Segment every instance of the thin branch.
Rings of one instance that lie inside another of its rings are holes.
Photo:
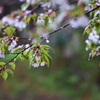
[[[91,10],[86,12],[85,14],[88,14],[94,11],[100,7],[100,6],[95,7],[97,8],[91,9]]]
[[[11,62],[16,58],[18,57],[19,53],[18,54],[17,53],[15,57],[14,57],[9,61],[5,64],[5,66],[9,64]]]
[[[12,62],[14,59],[17,58],[19,54],[23,53],[24,51],[33,46],[34,44],[32,44],[26,48],[28,47],[17,53],[16,53],[16,56],[13,57],[12,59],[5,64],[5,66],[8,65],[9,63]],[[15,54],[15,53],[14,54]]]
[[[61,30],[70,25],[70,23],[68,23],[59,28],[49,33],[49,35],[50,35]]]
[[[65,28],[71,24],[69,23],[66,24],[59,28],[49,33],[48,35],[50,35],[59,31]],[[95,7],[97,8],[91,9],[91,10],[84,13],[84,15],[88,14],[94,11],[100,7],[100,6]],[[76,18],[75,16],[74,20]]]

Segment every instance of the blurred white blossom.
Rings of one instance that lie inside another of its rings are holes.
[[[14,49],[17,44],[17,43],[14,39],[9,46],[8,49],[10,51]]]
[[[45,62],[41,62],[40,65],[43,66],[45,65]]]
[[[88,39],[84,42],[87,44],[86,51],[90,49],[88,47],[92,45],[92,43],[96,44],[100,44],[100,37],[97,32],[94,28],[92,28],[92,32],[90,34],[89,32]]]
[[[89,19],[85,16],[81,16],[75,19],[73,19],[70,21],[70,25],[74,28],[82,27],[86,27],[86,26],[88,23]]]
[[[35,60],[38,61],[40,60],[40,57],[39,56],[35,56]]]
[[[34,4],[40,0],[26,0],[27,3]]]
[[[30,5],[27,5],[23,7],[22,10],[23,11],[25,11],[28,7]]]
[[[31,45],[27,44],[25,46],[26,49],[27,47],[26,51],[29,51],[30,49],[29,45],[30,46]]]
[[[18,28],[21,29],[26,28],[26,23],[22,21],[19,21],[19,15],[17,18],[13,19],[12,19],[9,17],[6,16],[2,18],[2,22],[5,23],[10,24],[8,25],[13,25]]]
[[[95,18],[99,13],[100,16],[100,10],[97,10],[94,15]]]
[[[3,53],[1,49],[0,52],[0,58],[5,58],[5,56],[4,51]]]
[[[49,43],[50,42],[47,38],[46,41],[46,43]]]
[[[91,45],[91,42],[88,40],[87,40],[84,42],[88,45]]]
[[[39,67],[39,64],[38,63],[34,63],[33,61],[32,66],[35,67]]]
[[[54,20],[53,22],[49,24],[49,28],[54,30],[58,28],[56,27],[58,27],[61,22],[62,24],[63,19],[67,16],[67,13],[65,12],[61,12]]]
[[[14,26],[20,29],[26,28],[26,23],[22,21],[19,21],[19,19],[15,19],[14,22]]]
[[[19,45],[18,48],[22,48],[23,46],[24,45]]]
[[[2,19],[3,24],[4,23],[8,23],[9,25],[13,25],[14,21],[14,20],[6,16],[5,15]]]
[[[39,18],[39,16],[36,23],[39,25],[40,25],[44,26],[45,24],[45,20],[43,18]]]
[[[51,7],[51,3],[49,2],[44,3],[43,1],[43,5],[42,3],[41,7],[45,7],[50,8]]]

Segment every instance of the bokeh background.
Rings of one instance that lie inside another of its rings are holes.
[[[69,26],[63,30],[51,35],[49,39],[50,41],[49,45],[55,50],[55,53],[51,51],[50,53],[53,59],[51,62],[49,67],[45,66],[46,67],[40,67],[36,68],[32,67],[29,70],[27,62],[23,61],[17,60],[16,64],[17,66],[15,71],[14,72],[14,77],[10,76],[8,78],[6,82],[4,81],[2,77],[0,77],[0,100],[100,100],[100,67],[99,65],[100,57],[96,57],[89,61],[88,58],[88,53],[90,52],[85,51],[85,42],[86,36],[83,36],[83,33],[84,29],[82,28],[74,29]],[[4,12],[0,17],[1,18],[12,10],[11,8],[15,9],[19,7],[20,7],[21,4],[19,2],[12,2],[7,4],[3,6],[4,8]],[[12,57],[13,56],[6,56],[8,57],[4,60],[6,61]],[[1,62],[3,60],[1,59],[0,59]],[[1,4],[3,1],[1,0]],[[15,3],[16,3],[16,7],[15,4]]]

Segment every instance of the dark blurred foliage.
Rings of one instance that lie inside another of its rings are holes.
[[[100,100],[100,70],[99,61],[100,57],[96,57],[88,62],[88,52],[85,51],[85,45],[84,41],[86,37],[82,35],[84,29],[78,28],[80,29],[72,29],[69,25],[69,27],[50,36],[50,43],[51,47],[53,47],[56,53],[50,52],[53,58],[53,62],[52,60],[49,69],[47,66],[43,67],[33,68],[29,69],[28,66],[27,62],[24,62],[19,60],[16,62],[17,66],[16,68],[14,77],[9,76],[9,77],[6,82],[0,77],[0,100]],[[6,62],[12,56],[8,56],[5,60]],[[3,60],[1,59],[0,59],[1,62]]]

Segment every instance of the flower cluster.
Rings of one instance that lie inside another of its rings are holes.
[[[47,24],[45,23],[50,24],[52,23],[52,22],[51,18],[46,14],[41,13],[38,17],[37,20],[36,24],[41,26],[45,26]],[[49,12],[50,12],[50,11],[49,10]],[[46,23],[46,21],[47,21],[47,22]]]
[[[74,19],[70,21],[70,25],[74,28],[85,27],[87,26],[89,19],[85,16],[81,16],[79,17]]]
[[[13,39],[11,43],[8,47],[9,52],[10,51],[14,49],[17,44],[18,43],[14,40]]]
[[[49,54],[49,50],[51,47],[47,45],[43,45],[37,44],[39,45],[33,45],[27,44],[25,45],[21,45],[17,47],[12,50],[12,53],[18,54],[19,58],[24,59],[25,59],[29,62],[29,66],[37,67],[42,66],[48,65],[49,67],[49,60],[52,58]]]
[[[32,66],[35,67],[39,67],[39,64],[41,66],[45,66],[45,62],[40,60],[42,59],[38,56],[35,56],[35,60],[32,62]]]
[[[88,25],[85,29],[84,33],[87,33],[88,35],[88,39],[85,40],[86,46],[86,51],[91,50],[91,52],[89,54],[89,60],[92,56],[92,59],[95,55],[96,56],[100,55],[100,27],[99,29],[100,23],[100,16],[99,18],[100,14],[100,10],[99,9],[97,10],[93,13],[93,20],[92,18]],[[99,1],[94,1],[96,2],[96,5],[99,5],[97,3],[99,3]]]
[[[86,49],[87,50],[91,49],[91,47],[93,44],[98,45],[96,44],[100,44],[100,37],[97,33],[95,29],[92,29],[92,32],[89,34],[88,39],[84,42],[87,44]]]
[[[87,38],[85,42],[86,44],[86,51],[91,50],[93,51],[90,53],[90,55],[94,53],[93,52],[97,50],[98,46],[99,44],[100,46],[100,33],[99,35],[100,28],[99,30],[100,18],[97,16],[100,15],[100,10],[97,10],[94,14],[94,18],[90,21],[89,25],[85,28],[85,32],[88,33],[88,40]]]
[[[22,21],[19,21],[19,17],[18,17],[14,19],[13,19],[7,16],[6,16],[2,18],[2,22],[5,23],[7,23],[9,25],[13,25],[17,28],[22,29],[26,28],[26,23]]]

